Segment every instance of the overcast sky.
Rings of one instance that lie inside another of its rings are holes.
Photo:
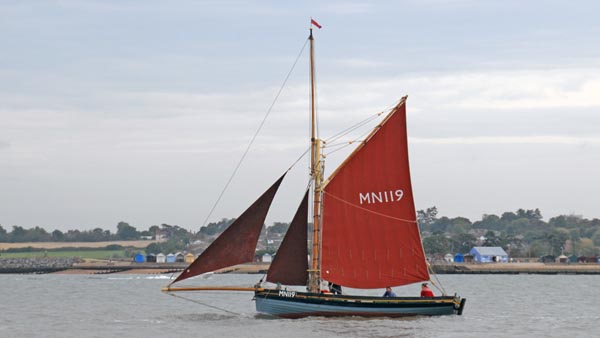
[[[578,214],[590,219],[600,217],[600,5],[595,1],[463,1],[442,0],[386,1],[150,1],[99,0],[27,1],[0,2],[0,225],[42,226],[48,230],[99,227],[114,230],[120,220],[142,229],[154,224],[168,223],[198,230],[270,105],[306,39],[311,15],[324,26],[315,33],[321,137],[325,138],[393,104],[407,94],[411,169],[417,210],[436,205],[441,216],[465,216],[475,221],[483,215],[525,208],[540,208],[545,219],[561,214]],[[210,220],[237,216],[279,177],[308,147],[308,54],[306,49],[247,158]],[[282,186],[267,221],[290,221],[308,180],[306,160],[300,161]],[[343,157],[345,150],[328,156],[326,169],[330,174]]]

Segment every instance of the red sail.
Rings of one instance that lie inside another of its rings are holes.
[[[257,242],[269,208],[276,192],[285,175],[285,173],[238,218],[189,266],[181,273],[173,283],[204,273],[216,270],[222,268],[252,261],[254,257]]]
[[[267,281],[274,283],[279,283],[287,285],[306,285],[308,277],[308,252],[307,245],[308,197],[308,191],[307,191],[297,211],[270,267],[267,274]]]
[[[323,213],[321,275],[323,279],[345,286],[357,288],[379,288],[402,285],[428,280],[429,276],[416,218],[409,168],[407,138],[405,97],[384,120],[332,175],[324,190]]]

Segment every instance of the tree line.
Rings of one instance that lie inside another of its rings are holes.
[[[544,222],[540,209],[519,209],[514,212],[505,212],[500,215],[490,214],[484,214],[481,219],[473,222],[464,217],[437,217],[437,207],[417,211],[419,227],[421,228],[425,252],[429,255],[440,255],[450,253],[468,253],[473,246],[502,246],[511,257],[538,257],[544,255],[570,255],[597,256],[600,252],[600,219],[595,218],[590,220],[577,215],[561,215]]]
[[[31,242],[92,242],[149,239],[161,239],[161,241],[152,243],[147,246],[145,252],[150,253],[189,251],[191,245],[198,242],[201,247],[206,247],[212,240],[226,229],[236,218],[224,218],[219,221],[210,223],[200,228],[197,233],[176,225],[163,224],[150,226],[147,230],[140,230],[126,222],[118,222],[115,233],[98,227],[91,230],[72,230],[64,231],[56,230],[49,232],[43,228],[38,226],[27,229],[20,226],[13,226],[11,231],[8,231],[0,225],[0,242],[18,243]],[[263,235],[267,232],[284,234],[288,229],[289,223],[276,222],[272,226],[263,228]]]
[[[94,242],[124,240],[134,240],[146,236],[151,237],[156,229],[152,229],[157,226],[150,227],[147,231],[139,231],[134,227],[125,222],[118,222],[116,233],[98,227],[91,230],[69,230],[64,232],[57,229],[51,232],[49,232],[43,228],[38,226],[28,229],[15,225],[12,227],[12,231],[8,231],[0,225],[0,242],[20,243],[25,242]]]
[[[464,217],[438,217],[438,209],[434,206],[417,212],[417,218],[421,232],[426,255],[444,255],[448,253],[468,253],[473,246],[501,246],[513,257],[537,257],[548,254],[558,255],[562,253],[589,256],[596,256],[600,254],[600,219],[587,219],[577,215],[561,215],[544,221],[540,209],[519,209],[514,212],[505,212],[500,215],[484,214],[480,220],[472,221]],[[186,251],[194,244],[206,247],[214,238],[225,230],[235,219],[224,218],[219,221],[210,223],[194,232],[177,225],[164,224],[151,226],[145,230],[139,230],[126,222],[118,222],[116,233],[100,228],[89,230],[48,231],[38,226],[28,229],[15,225],[9,232],[0,225],[0,242],[87,242],[142,239],[161,237],[163,241],[151,244],[145,249],[149,253]],[[290,224],[282,222],[276,222],[269,226],[265,226],[261,237],[285,234]]]

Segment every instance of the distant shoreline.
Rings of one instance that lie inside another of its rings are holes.
[[[29,247],[43,249],[56,249],[68,247],[85,248],[102,248],[111,245],[119,245],[124,247],[145,248],[151,243],[160,242],[156,240],[124,240],[120,241],[111,241],[89,242],[17,242],[13,243],[5,242],[0,242],[0,250],[14,249],[19,248],[25,248]]]
[[[120,261],[88,260],[61,266],[53,263],[36,264],[34,260],[10,265],[4,260],[0,260],[0,273],[25,274],[44,274],[48,273],[57,274],[177,274],[187,267],[188,263],[139,263]],[[600,264],[592,263],[572,263],[568,264],[552,263],[486,263],[482,264],[460,263],[450,263],[441,265],[433,265],[432,268],[436,274],[560,274],[571,275],[575,274],[600,275]],[[248,263],[214,271],[218,274],[230,273],[243,274],[265,274],[269,267],[269,263]],[[45,260],[51,262],[52,260]]]

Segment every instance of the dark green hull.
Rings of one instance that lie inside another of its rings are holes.
[[[409,297],[395,297],[391,298],[356,296],[320,294],[278,290],[255,291],[256,308],[258,312],[285,318],[300,318],[310,316],[346,316],[381,317],[431,316],[461,314],[466,300],[458,297],[437,297],[431,298]]]

